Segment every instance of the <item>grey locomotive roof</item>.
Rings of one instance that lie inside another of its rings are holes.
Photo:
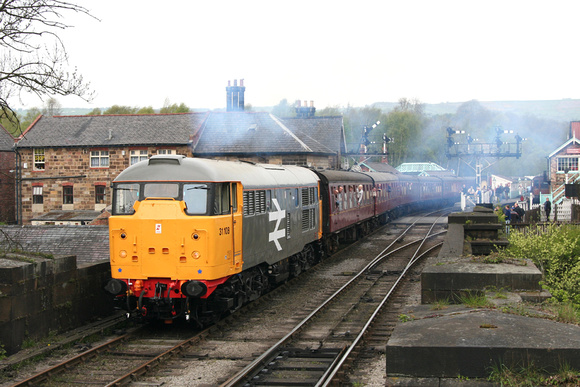
[[[0,151],[12,151],[15,143],[15,139],[5,130],[5,128],[0,125]]]
[[[181,114],[123,115],[65,116],[41,116],[24,134],[19,142],[19,147],[46,147],[81,146],[112,146],[119,145],[187,144],[191,135],[199,129],[207,113],[183,113]]]
[[[194,139],[193,148],[194,154],[203,155],[274,153],[303,153],[334,154],[341,148],[342,130],[342,117],[299,119],[280,119],[267,112],[212,112]]]
[[[212,181],[220,182],[229,181],[241,181],[245,189],[272,187],[291,187],[317,184],[318,178],[313,172],[305,168],[294,166],[286,166],[263,164],[254,164],[245,162],[216,160],[197,158],[187,158],[183,156],[154,156],[150,159],[140,162],[126,169],[116,178],[114,182],[131,181]]]

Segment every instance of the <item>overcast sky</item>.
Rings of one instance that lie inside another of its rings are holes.
[[[578,33],[580,1],[531,1],[419,0],[329,1],[325,0],[291,1],[207,1],[93,0],[81,2],[99,21],[83,15],[66,14],[65,22],[75,26],[60,34],[69,54],[69,63],[80,71],[96,92],[96,98],[89,104],[76,97],[56,97],[63,107],[106,107],[117,105],[162,107],[167,97],[171,103],[184,103],[191,108],[224,108],[227,81],[243,78],[246,88],[246,102],[254,106],[277,105],[281,99],[313,101],[318,110],[328,106],[361,106],[384,101],[395,102],[402,97],[415,98],[425,103],[514,100],[549,100],[580,97]],[[41,106],[37,99],[28,99],[23,107]]]

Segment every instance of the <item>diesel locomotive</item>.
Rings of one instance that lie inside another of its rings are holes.
[[[256,299],[276,285],[300,274],[337,248],[342,241],[355,240],[380,224],[411,210],[457,202],[463,181],[455,177],[439,178],[410,176],[386,173],[369,173],[311,169],[298,166],[259,164],[240,161],[224,161],[169,155],[158,155],[129,167],[114,180],[112,215],[109,219],[111,278],[104,287],[127,310],[127,316],[169,321],[180,317],[203,325]]]

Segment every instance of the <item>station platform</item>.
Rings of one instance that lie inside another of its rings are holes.
[[[421,276],[421,305],[409,305],[403,312],[408,318],[406,322],[398,322],[386,347],[386,385],[391,386],[493,386],[486,379],[492,370],[500,370],[502,365],[516,369],[534,366],[554,375],[566,364],[576,370],[580,369],[580,326],[553,321],[535,304],[551,296],[540,288],[541,272],[530,262],[488,264],[466,254],[463,213],[456,220],[450,218],[446,240],[438,256],[428,260]],[[484,295],[489,305],[481,308],[471,308],[461,304],[461,298],[474,295]]]

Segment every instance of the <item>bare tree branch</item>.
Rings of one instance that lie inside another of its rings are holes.
[[[18,119],[8,101],[24,93],[31,93],[41,97],[49,95],[75,95],[87,101],[92,100],[93,94],[90,88],[76,68],[72,71],[68,70],[68,57],[63,43],[57,32],[71,27],[64,22],[64,15],[71,12],[82,13],[92,18],[87,8],[72,3],[56,0],[0,0],[0,114],[18,125]]]

